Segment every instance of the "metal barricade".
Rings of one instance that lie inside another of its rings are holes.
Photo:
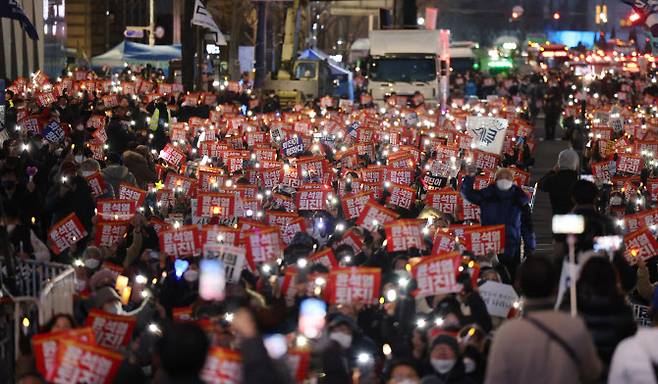
[[[4,323],[7,329],[11,329],[11,333],[3,334],[0,338],[0,350],[3,361],[16,359],[19,355],[19,338],[22,331],[28,334],[34,333],[39,326],[50,320],[53,315],[59,313],[73,314],[73,299],[75,292],[75,274],[72,266],[64,264],[26,260],[15,260],[14,290],[10,291],[6,287],[2,287],[2,292],[5,298],[3,305],[11,307],[10,318],[5,319]],[[0,266],[6,274],[5,267],[0,259]],[[9,354],[13,355],[11,359],[7,359]]]

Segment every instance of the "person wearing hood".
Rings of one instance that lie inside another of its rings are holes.
[[[578,179],[579,158],[578,153],[574,150],[569,148],[560,152],[558,158],[558,162],[554,169],[550,171],[543,177],[539,180],[539,189],[549,194],[553,215],[560,214],[568,214],[572,209],[574,204],[571,198],[571,188]]]
[[[153,167],[143,153],[139,152],[135,148],[135,151],[127,151],[123,152],[123,164],[135,177],[137,186],[146,191],[148,183],[155,183],[157,177]]]
[[[435,372],[422,378],[421,384],[465,384],[476,383],[466,375],[465,368],[458,342],[454,337],[446,334],[441,334],[435,338],[430,349],[430,363]]]
[[[624,383],[628,384],[651,383],[657,383],[655,366],[658,366],[658,322],[658,288],[653,293],[650,310],[649,310],[653,326],[649,328],[640,328],[635,335],[626,339],[619,343],[613,355],[608,378],[608,383]]]
[[[127,183],[134,186],[137,186],[137,182],[134,176],[126,166],[122,164],[119,154],[112,153],[107,156],[108,166],[104,169],[101,172],[105,182],[111,185],[115,193],[115,197],[118,195],[120,183]]]
[[[479,206],[481,210],[481,226],[505,224],[505,250],[500,260],[508,269],[513,280],[515,275],[515,271],[520,261],[520,249],[521,239],[523,239],[525,255],[533,254],[536,245],[531,214],[530,201],[528,197],[520,187],[514,184],[514,172],[508,168],[499,168],[495,175],[495,183],[481,190],[474,190],[474,185],[476,170],[473,166],[468,168],[468,175],[463,180],[461,187],[461,195],[471,203]]]

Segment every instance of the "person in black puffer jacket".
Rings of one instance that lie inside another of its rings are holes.
[[[617,275],[611,262],[606,257],[591,257],[582,267],[577,284],[577,306],[579,315],[583,318],[596,346],[599,357],[606,367],[606,372],[609,367],[614,350],[619,342],[635,333],[637,329],[632,310],[626,302],[625,298],[621,291]],[[566,299],[562,306],[562,310],[568,310],[570,300]]]

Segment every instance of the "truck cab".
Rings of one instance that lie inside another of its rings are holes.
[[[367,90],[372,96],[375,103],[383,103],[384,99],[392,94],[411,97],[418,91],[424,96],[426,102],[432,104],[443,102],[447,99],[447,91],[449,71],[449,31],[443,30],[377,30],[370,32],[369,40],[370,44],[370,53],[367,72],[368,80]]]

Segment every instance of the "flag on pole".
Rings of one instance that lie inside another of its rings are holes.
[[[194,25],[200,26],[209,29],[211,33],[215,36],[215,44],[222,46],[228,45],[222,33],[205,6],[200,0],[195,0],[194,10],[193,15],[191,22]]]
[[[16,20],[20,22],[21,26],[31,39],[35,40],[39,40],[38,34],[34,26],[25,14],[21,6],[17,0],[0,0],[0,18],[8,18]]]

